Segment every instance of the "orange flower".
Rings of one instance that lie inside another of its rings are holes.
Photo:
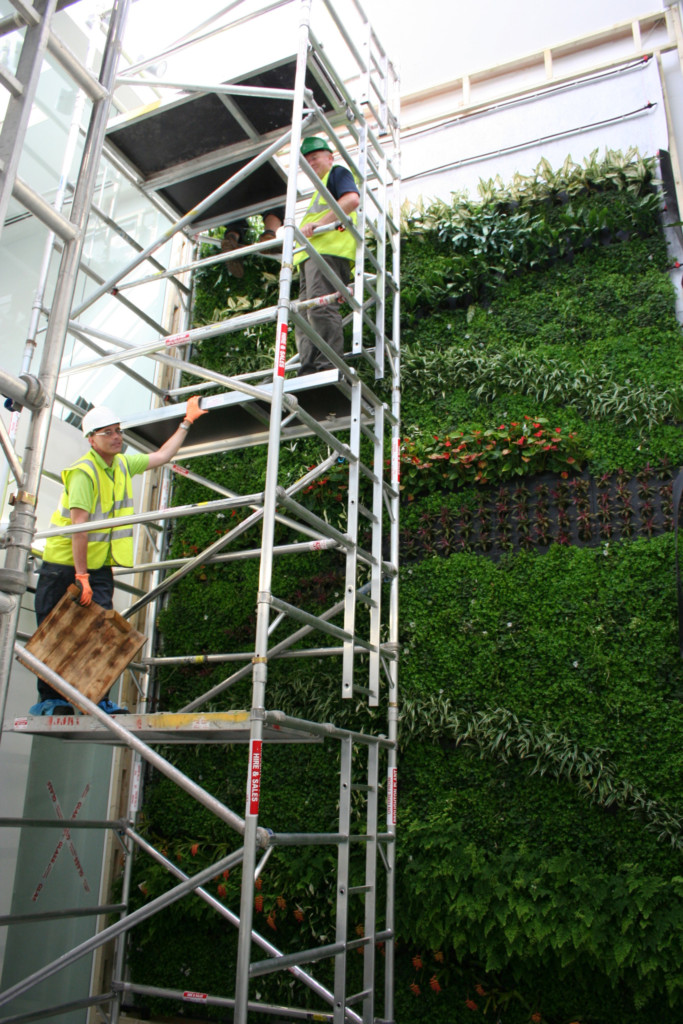
[[[286,910],[287,903],[285,899],[281,895],[276,901],[278,908],[282,911]]]
[[[263,896],[259,894],[255,897],[254,902],[254,906],[257,913],[261,913],[263,909]]]
[[[479,983],[475,987],[476,992],[481,996],[485,996],[486,995],[486,991],[483,986]]]
[[[430,979],[429,983],[430,987],[433,991],[437,993],[441,991],[441,987],[438,980],[436,975],[433,975]]]
[[[439,963],[443,963],[444,959],[444,956],[442,951],[435,951],[433,954],[435,960]]]
[[[477,1010],[478,1009],[478,1005],[475,1001],[471,999],[467,999],[465,1004],[467,1008],[473,1011]]]
[[[539,1024],[542,1020],[542,1016],[540,1012],[535,1012],[531,1015],[530,1019],[533,1024]]]
[[[296,920],[300,923],[302,923],[304,919],[304,912],[299,908],[294,909],[294,916]]]
[[[275,931],[277,930],[275,919],[276,921],[274,912],[270,912],[272,913],[267,917],[266,922],[271,929]]]
[[[416,955],[412,957],[412,964],[415,970],[419,970],[423,968],[423,963],[420,955],[416,953]]]
[[[192,856],[196,856],[198,852],[199,848],[199,844],[198,843],[194,843],[191,847],[190,851]]]
[[[254,885],[254,887],[258,890],[262,890],[263,881],[261,877],[259,877],[255,880]]]
[[[413,981],[410,985],[410,989],[415,996],[419,996],[421,993],[420,987],[414,982]]]
[[[218,885],[217,890],[218,894],[220,898],[225,898],[227,894],[227,892],[226,888],[222,883]]]

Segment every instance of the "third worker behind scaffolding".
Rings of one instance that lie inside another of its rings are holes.
[[[316,191],[299,227],[301,232],[345,286],[349,283],[356,250],[355,236],[340,223],[337,214],[327,201],[321,191]],[[344,165],[334,164],[334,154],[325,138],[309,137],[302,140],[301,153],[326,189],[352,223],[356,223],[356,212],[360,199],[358,188],[352,174]],[[314,307],[306,313],[310,325],[339,356],[343,356],[343,324],[338,302]],[[310,299],[334,293],[338,289],[304,249],[294,256],[294,264],[300,268],[300,299]],[[300,376],[331,368],[331,362],[301,329],[296,329],[296,341],[300,359]],[[338,223],[338,228],[318,233],[319,228]]]

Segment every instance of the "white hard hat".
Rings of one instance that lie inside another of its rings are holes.
[[[82,429],[83,433],[86,437],[94,431],[119,423],[120,419],[119,415],[107,407],[101,406],[93,408],[84,415],[82,423]]]

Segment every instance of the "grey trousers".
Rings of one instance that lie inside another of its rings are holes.
[[[338,303],[313,308],[304,313],[311,325],[338,355],[343,355],[343,336],[342,319]],[[336,290],[334,286],[325,276],[312,259],[307,259],[300,266],[300,299],[309,299],[328,294]],[[331,367],[331,363],[298,327],[295,333],[297,349],[301,360],[301,372],[309,373]],[[324,254],[323,258],[345,284],[349,282],[351,265],[349,259]]]

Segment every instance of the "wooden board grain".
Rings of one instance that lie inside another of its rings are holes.
[[[79,588],[71,584],[66,593],[43,621],[26,645],[26,649],[48,667],[60,675],[86,697],[97,703],[107,694],[112,685],[146,642],[146,637],[137,631],[116,611],[104,609],[94,602],[87,606],[81,606],[78,602]],[[49,679],[45,679],[50,685],[54,685]]]

